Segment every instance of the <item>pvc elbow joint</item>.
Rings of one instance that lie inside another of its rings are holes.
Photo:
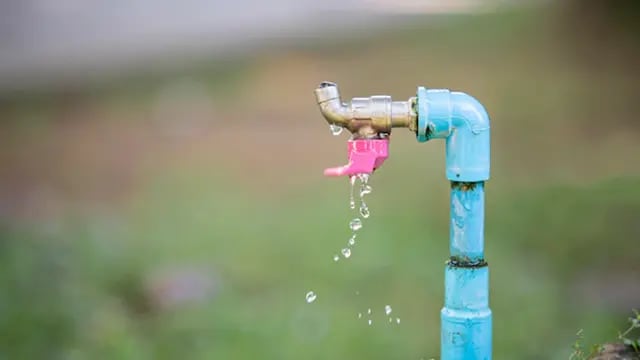
[[[460,92],[451,92],[445,89],[428,90],[419,86],[417,96],[418,120],[417,139],[422,142],[437,138],[446,138],[446,175],[449,180],[461,182],[475,182],[488,180],[490,172],[490,123],[488,115],[482,104],[470,95]]]

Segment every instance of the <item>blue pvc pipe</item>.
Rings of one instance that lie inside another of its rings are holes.
[[[447,266],[445,273],[446,290],[445,305],[441,311],[441,360],[463,359],[468,360],[474,359],[483,360],[491,360],[492,352],[492,313],[488,306],[488,267],[476,268],[462,268],[451,266]]]
[[[418,125],[417,137],[420,142],[440,138],[446,139],[446,176],[452,183],[450,216],[450,259],[445,270],[445,300],[441,315],[441,360],[490,360],[492,355],[492,315],[489,305],[489,270],[484,258],[484,181],[489,180],[490,164],[490,127],[489,118],[483,106],[475,99],[467,94],[445,90],[430,90],[420,87],[417,93]]]
[[[458,262],[466,262],[470,264],[477,264],[484,260],[484,182],[479,182],[475,183],[461,183],[467,185],[457,185],[453,182],[450,197],[450,256]]]
[[[492,314],[489,308],[489,270],[484,258],[483,228],[484,224],[484,182],[461,183],[453,182],[451,192],[450,259],[445,270],[445,302],[441,314],[441,360],[491,359],[492,345]]]

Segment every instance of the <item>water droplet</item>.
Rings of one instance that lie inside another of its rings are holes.
[[[306,295],[306,301],[307,303],[311,303],[315,301],[317,297],[317,296],[313,291],[309,291]]]
[[[351,249],[349,248],[343,248],[341,251],[342,255],[346,258],[349,258],[351,255]]]
[[[386,305],[384,309],[385,309],[385,314],[388,315],[392,312],[392,309],[390,305]]]
[[[361,216],[366,219],[367,218],[370,216],[370,211],[367,205],[362,200],[359,211]]]
[[[343,130],[343,128],[339,126],[332,124],[330,124],[329,127],[332,134],[332,135],[337,136],[341,134]]]
[[[372,321],[370,318],[368,321],[368,325],[372,325]]]
[[[368,315],[372,314],[372,310],[370,308],[367,310],[367,314],[370,314]]]
[[[353,246],[355,243],[356,234],[353,234],[349,240],[348,239],[348,244],[349,246]]]
[[[350,195],[349,199],[350,209],[355,209],[354,190],[356,178],[355,176],[350,176]]]
[[[360,196],[361,198],[365,196],[366,195],[370,194],[372,192],[372,188],[370,185],[364,184],[361,187],[360,192]]]
[[[400,318],[396,318],[396,323],[399,324],[400,324],[401,321]]]
[[[349,225],[352,231],[357,231],[362,228],[362,223],[361,219],[358,218],[354,218],[350,223]]]
[[[339,261],[340,257],[338,255],[334,255],[333,259],[335,263],[336,262]]]
[[[393,318],[390,317],[389,319],[389,323],[392,323],[393,319]]]
[[[362,313],[358,313],[358,317],[359,319],[362,318]]]
[[[369,174],[365,173],[360,173],[362,174],[358,174],[358,177],[363,184],[367,184],[369,179]]]

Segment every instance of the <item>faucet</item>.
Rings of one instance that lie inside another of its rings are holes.
[[[378,169],[389,156],[389,141],[392,128],[406,128],[415,133],[418,141],[423,142],[436,139],[444,139],[446,150],[446,177],[451,182],[450,203],[450,256],[445,268],[445,294],[444,305],[441,311],[441,360],[490,360],[492,355],[492,313],[489,307],[489,269],[484,257],[484,182],[489,179],[490,167],[490,124],[488,115],[481,103],[471,96],[464,93],[442,89],[429,89],[418,87],[416,96],[404,101],[392,101],[390,96],[374,96],[362,98],[354,98],[348,103],[343,103],[336,84],[323,81],[315,90],[315,95],[322,114],[329,124],[347,129],[352,135],[348,142],[348,165],[326,169],[325,176],[352,176],[363,173],[369,174]]]
[[[388,138],[393,127],[403,127],[415,130],[417,125],[415,107],[415,98],[411,98],[407,101],[392,101],[390,96],[381,95],[368,97],[354,98],[348,103],[343,103],[336,83],[324,81],[315,90],[316,98],[322,114],[330,125],[344,128],[352,133],[352,137],[348,142],[348,153],[349,163],[344,166],[325,169],[325,175],[332,176],[369,174],[381,166],[388,157]]]

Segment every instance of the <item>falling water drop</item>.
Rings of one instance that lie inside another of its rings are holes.
[[[341,134],[343,130],[343,128],[339,126],[332,124],[330,124],[329,127],[332,134],[332,135],[337,136]]]
[[[355,245],[355,242],[356,234],[354,234],[349,238],[348,243],[348,245],[351,246]]]
[[[362,313],[358,313],[358,317],[359,319],[362,318]]]
[[[359,211],[361,216],[366,219],[367,218],[370,216],[370,211],[368,207],[364,201],[362,201],[360,207]]]
[[[384,309],[385,310],[385,314],[387,315],[391,314],[392,310],[391,306],[390,305],[386,305]]]
[[[372,325],[372,321],[370,318],[368,321],[368,325]]]
[[[350,176],[350,196],[349,201],[350,209],[355,209],[354,190],[356,178],[355,176]]]
[[[370,307],[367,311],[367,315],[368,313],[369,315],[372,314],[372,311]]]
[[[358,176],[361,182],[359,194],[360,202],[359,212],[362,217],[366,219],[370,216],[370,212],[368,207],[364,200],[364,196],[372,192],[372,188],[368,184],[369,174],[359,174]]]
[[[349,248],[343,248],[341,251],[342,255],[346,258],[349,258],[351,255],[351,249]]]
[[[357,231],[362,228],[362,222],[360,218],[354,218],[350,223],[349,225],[352,231]]]
[[[372,188],[371,186],[367,184],[363,184],[361,187],[360,192],[360,196],[361,198],[365,196],[366,195],[370,194],[372,192]]]
[[[390,317],[389,319],[389,323],[392,323],[393,322],[393,318]]]
[[[334,255],[333,259],[335,263],[336,262],[339,261],[340,257],[338,255]]]
[[[313,291],[309,291],[306,295],[306,301],[307,303],[311,303],[315,301],[317,297],[317,296]]]
[[[401,321],[400,318],[396,318],[396,323],[399,324],[400,324]]]

